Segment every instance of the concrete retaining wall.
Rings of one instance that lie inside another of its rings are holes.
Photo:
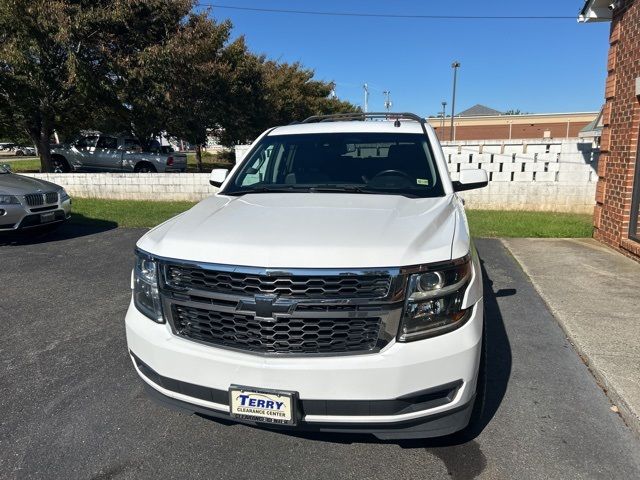
[[[550,142],[543,141],[537,143],[518,141],[463,142],[452,145],[445,142],[443,148],[452,179],[457,180],[461,170],[483,168],[490,174],[489,187],[461,193],[468,207],[476,209],[558,211],[592,213],[594,205],[598,151],[592,148],[591,143],[580,143],[575,140]],[[182,200],[197,201],[216,192],[217,188],[209,186],[209,174],[186,173],[182,174],[71,173],[67,174],[31,174],[31,176],[54,182],[64,187],[72,196],[94,198],[149,200]]]
[[[126,173],[41,173],[27,175],[52,182],[64,187],[71,196],[90,198],[168,201],[173,200],[198,201],[218,191],[218,189],[209,184],[209,174],[203,173],[152,173],[148,174]]]
[[[461,193],[469,208],[486,209],[560,211],[592,213],[595,201],[599,152],[590,142],[581,142],[576,139],[553,140],[542,139],[538,140],[495,140],[456,142],[443,142],[443,149],[452,180],[458,180],[461,170],[482,168],[488,172],[490,181],[489,186],[485,188]]]

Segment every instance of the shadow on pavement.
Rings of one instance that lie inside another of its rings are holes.
[[[18,232],[4,232],[0,233],[0,246],[5,245],[15,246],[22,245],[32,245],[71,239],[99,233],[114,229],[118,227],[117,223],[112,221],[89,218],[73,213],[71,219],[61,224],[40,227]]]

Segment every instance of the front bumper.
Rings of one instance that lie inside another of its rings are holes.
[[[31,208],[23,203],[18,204],[0,205],[0,232],[6,231],[7,232],[32,228],[50,224],[60,223],[70,218],[71,210],[71,198],[61,202],[37,208]],[[54,214],[52,220],[42,221],[42,214]]]
[[[340,356],[311,357],[263,356],[207,346],[175,336],[167,324],[156,324],[142,314],[131,304],[126,317],[126,329],[128,344],[136,370],[156,397],[181,409],[230,419],[227,391],[232,384],[257,388],[297,392],[300,403],[300,417],[297,427],[277,427],[310,430],[372,433],[380,438],[408,438],[440,436],[462,429],[468,422],[473,404],[482,342],[483,307],[480,301],[475,304],[470,320],[458,330],[439,336],[409,343],[392,342],[378,353]]]

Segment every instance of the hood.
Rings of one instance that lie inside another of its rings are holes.
[[[356,268],[401,266],[440,261],[450,260],[457,218],[453,195],[437,198],[411,199],[402,196],[318,193],[267,193],[263,194],[248,194],[240,197],[214,196],[203,201],[188,211],[155,228],[139,240],[138,248],[158,256],[213,263],[273,268]]]
[[[3,193],[13,195],[22,195],[36,192],[40,189],[42,191],[59,191],[62,187],[53,183],[26,176],[9,173],[0,173],[0,193]]]

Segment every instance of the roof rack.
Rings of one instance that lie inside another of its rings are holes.
[[[399,113],[385,112],[353,112],[349,113],[341,113],[325,115],[316,115],[307,118],[299,123],[314,123],[340,121],[365,121],[366,119],[381,118],[389,120],[394,120],[394,126],[399,127],[400,125],[400,120],[410,120],[418,122],[421,125],[423,133],[428,136],[426,126],[426,119],[415,114],[406,112]]]
[[[380,118],[384,118],[390,120],[399,120],[403,119],[416,121],[422,124],[427,121],[423,118],[413,113],[401,112],[403,113],[381,112],[352,112],[348,113],[343,113],[324,115],[316,115],[307,118],[299,123],[311,123],[335,121],[356,120],[363,121],[367,119]]]

